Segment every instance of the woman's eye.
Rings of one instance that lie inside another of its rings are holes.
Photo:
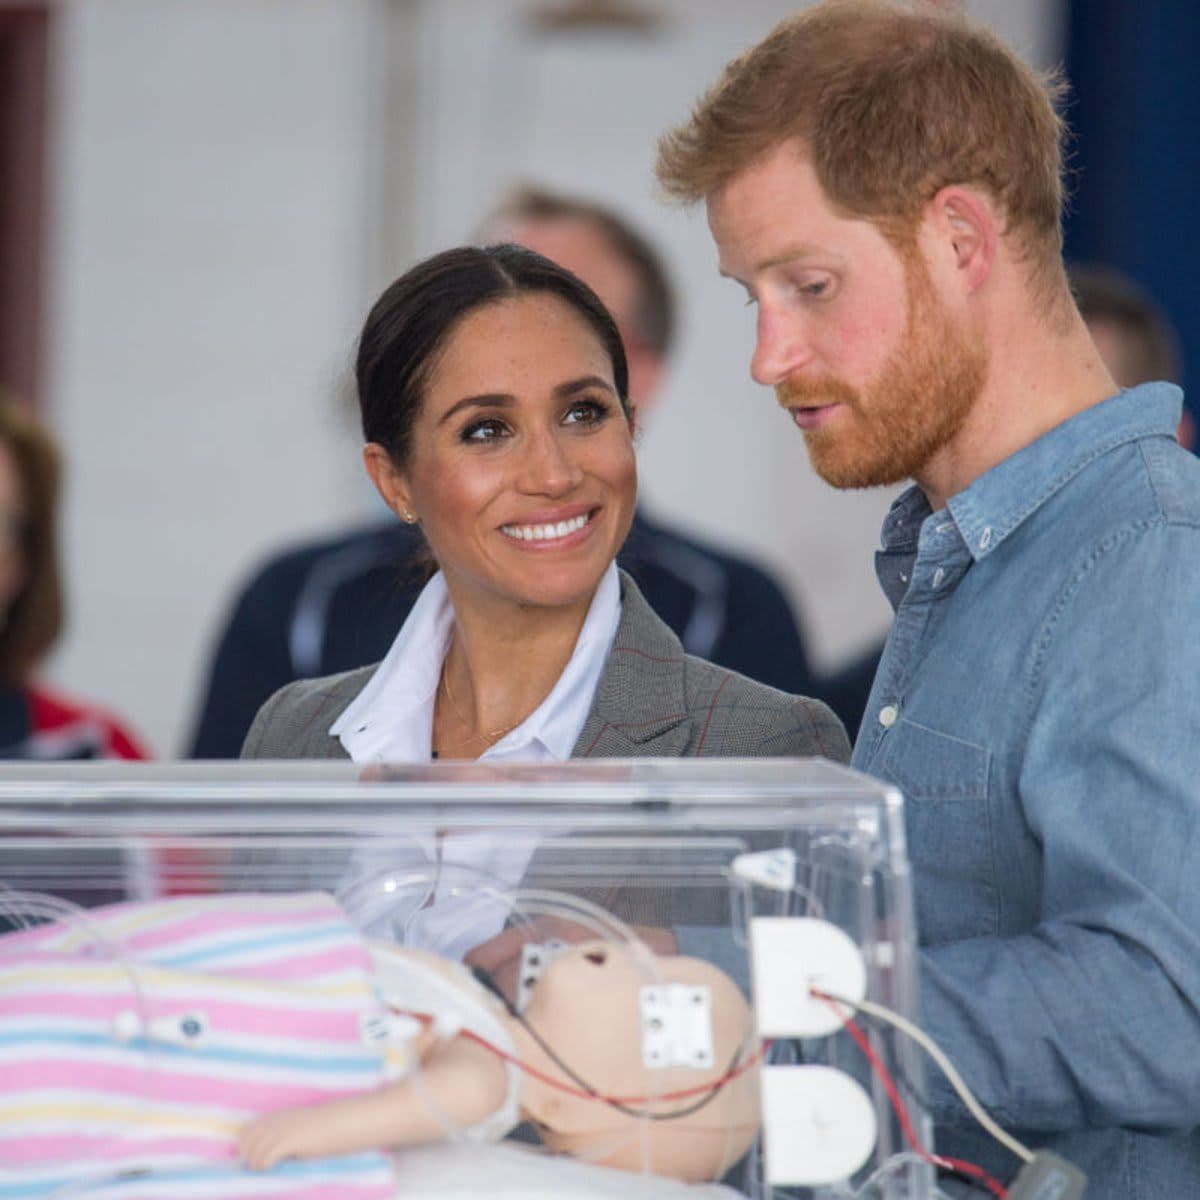
[[[564,418],[565,423],[572,424],[598,424],[606,418],[610,410],[610,406],[607,402],[595,399],[579,400],[572,404],[567,411]]]
[[[796,289],[799,294],[806,297],[819,297],[825,294],[829,288],[829,279],[821,279],[796,283]]]
[[[461,432],[460,437],[462,441],[477,443],[495,441],[500,439],[507,435],[507,425],[502,421],[496,418],[487,418],[469,423]]]

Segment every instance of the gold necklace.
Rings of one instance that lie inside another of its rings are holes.
[[[523,717],[512,724],[495,730],[480,732],[448,746],[431,748],[434,757],[439,757],[442,750],[452,750],[480,742],[497,740],[518,727],[527,718]],[[448,673],[444,662],[440,682],[449,703],[461,725],[467,727],[469,723],[455,698],[449,682]]]

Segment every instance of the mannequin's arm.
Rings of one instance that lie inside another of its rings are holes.
[[[438,1046],[419,1064],[420,1083],[409,1077],[367,1093],[275,1112],[248,1123],[239,1133],[238,1147],[241,1157],[252,1169],[267,1169],[288,1158],[315,1158],[438,1141],[446,1137],[446,1128],[436,1113],[441,1112],[452,1127],[468,1128],[501,1108],[509,1087],[504,1063],[488,1050],[472,1042],[458,1039]]]

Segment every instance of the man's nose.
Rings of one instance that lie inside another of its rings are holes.
[[[521,489],[533,494],[560,496],[568,493],[582,481],[583,470],[575,460],[561,431],[556,430],[539,433],[528,440],[523,459],[520,482]]]
[[[760,306],[757,322],[755,349],[751,360],[750,371],[753,379],[760,384],[773,387],[812,361],[813,353],[803,322],[796,316],[782,313]]]

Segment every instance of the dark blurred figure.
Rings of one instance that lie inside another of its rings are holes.
[[[1068,272],[1077,304],[1096,346],[1115,381],[1124,389],[1157,379],[1182,384],[1182,364],[1178,335],[1165,313],[1138,284],[1112,267],[1077,263]],[[1196,447],[1196,424],[1186,406],[1177,434],[1180,444],[1193,451]]]
[[[1166,315],[1138,284],[1112,267],[1078,263],[1068,270],[1079,311],[1106,366],[1122,389],[1153,381],[1182,382],[1182,367],[1178,336]],[[883,648],[880,642],[814,686],[813,694],[823,699],[843,722],[852,740],[856,737]],[[1195,452],[1197,426],[1186,405],[1176,434],[1181,445]]]
[[[0,403],[0,758],[34,760],[143,759],[150,757],[135,736],[104,710],[60,695],[31,679],[57,639],[63,623],[63,597],[57,550],[57,511],[60,486],[59,453],[47,432],[28,414],[10,403]]]
[[[256,710],[274,691],[293,680],[335,673],[379,661],[387,652],[425,581],[412,564],[423,544],[414,528],[382,520],[330,539],[303,545],[268,560],[244,588],[220,638],[190,753],[197,758],[236,758]],[[808,660],[793,612],[779,584],[754,563],[646,517],[640,505],[617,564],[631,575],[658,616],[673,630],[689,653],[791,693],[814,694]],[[628,357],[630,398],[641,422],[659,397],[675,327],[675,298],[660,256],[638,232],[604,206],[539,189],[523,188],[513,193],[484,225],[483,241],[512,241],[545,255],[579,276],[597,293],[616,320]]]

